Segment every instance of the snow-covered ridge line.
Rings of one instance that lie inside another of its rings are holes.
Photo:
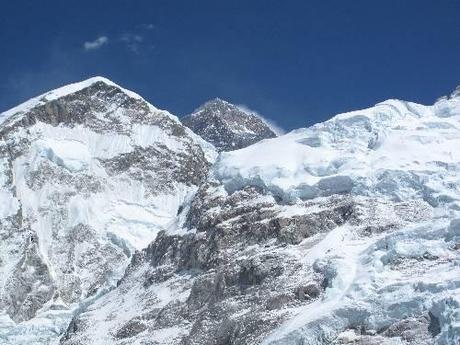
[[[105,78],[97,77],[52,91],[36,99],[30,110],[15,112],[0,127],[0,223],[0,345],[59,344],[65,345],[136,344],[155,341],[162,345],[201,344],[217,341],[230,330],[235,337],[229,341],[250,345],[300,343],[331,345],[325,338],[380,337],[376,332],[412,316],[432,320],[439,328],[438,345],[457,344],[460,326],[460,150],[460,97],[446,96],[430,106],[390,99],[367,109],[340,114],[327,121],[270,140],[260,136],[239,151],[232,147],[218,155],[214,147],[165,111],[159,111],[136,94],[123,89]],[[200,123],[209,129],[218,128],[210,138],[219,144],[266,132],[239,111],[220,122],[230,104],[222,100]],[[427,343],[414,340],[406,345],[433,345],[436,334],[430,334],[425,321]],[[125,273],[125,269],[135,251],[148,247],[134,259]],[[54,116],[54,106],[66,114]],[[355,328],[369,333],[355,334]]]
[[[105,77],[97,76],[85,80],[60,87],[35,97],[23,103],[4,112],[0,113],[0,124],[4,122],[8,118],[19,113],[24,113],[35,107],[79,91],[89,87],[97,82],[101,82],[119,89],[127,95],[132,98],[145,101],[141,96],[134,92],[123,88]],[[150,104],[148,105],[155,111],[160,111]]]
[[[222,154],[213,169],[215,176],[226,185],[227,190],[232,191],[248,184],[270,189],[288,199],[300,197],[304,199],[314,198],[327,192],[363,191],[368,189],[370,185],[363,189],[362,182],[372,176],[379,178],[379,171],[391,170],[396,171],[425,171],[431,163],[440,160],[449,164],[456,164],[459,158],[457,152],[451,149],[459,144],[460,98],[446,98],[440,100],[431,106],[391,99],[380,103],[370,108],[339,114],[327,121],[302,129],[295,130],[285,135],[254,144],[243,149]],[[426,148],[429,143],[431,150],[427,152]]]

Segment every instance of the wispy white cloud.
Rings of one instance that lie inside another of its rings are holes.
[[[272,120],[267,118],[263,116],[258,112],[254,110],[243,104],[240,104],[236,105],[240,110],[248,114],[252,114],[252,115],[256,116],[265,122],[272,130],[277,136],[285,134],[285,130],[282,128]]]
[[[128,49],[135,53],[139,53],[140,47],[140,46],[144,40],[144,38],[142,35],[130,33],[125,33],[121,35],[120,40],[125,44]]]
[[[99,48],[108,43],[108,41],[109,41],[107,36],[101,36],[92,41],[88,41],[84,42],[83,46],[86,51],[99,49]]]

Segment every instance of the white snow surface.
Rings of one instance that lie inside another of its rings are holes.
[[[422,187],[436,189],[444,195],[430,195],[434,198],[457,198],[447,186],[449,182],[457,182],[455,171],[460,161],[460,107],[460,97],[447,100],[442,100],[433,106],[426,106],[395,100],[390,100],[379,104],[372,108],[338,115],[330,120],[305,129],[296,130],[279,137],[265,140],[240,150],[222,153],[214,169],[215,176],[222,181],[230,191],[249,184],[262,186],[288,199],[308,199],[320,196],[351,191],[357,194],[374,192],[392,196],[396,199],[422,193]],[[424,186],[418,177],[430,177],[430,182]]]

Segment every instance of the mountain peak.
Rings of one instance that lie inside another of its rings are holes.
[[[215,98],[208,101],[198,108],[191,114],[183,118],[182,122],[193,131],[215,146],[218,151],[229,151],[239,149],[250,145],[263,139],[276,137],[276,134],[264,120],[255,114],[245,111],[237,106],[219,98]]]
[[[218,97],[216,97],[214,98],[209,100],[203,104],[203,106],[211,104],[222,104],[231,105],[231,103]]]
[[[68,84],[35,97],[19,105],[4,112],[0,113],[0,124],[10,117],[14,115],[22,114],[37,106],[42,105],[46,103],[69,95],[88,88],[97,84],[114,87],[120,90],[131,98],[142,100],[142,97],[131,91],[123,88],[105,77],[95,76],[79,82]]]
[[[197,108],[191,115],[195,116],[199,114],[204,111],[208,111],[211,110],[213,111],[213,115],[218,116],[225,116],[228,112],[228,110],[237,110],[238,108],[237,106],[231,103],[220,98],[217,97],[207,101]],[[221,110],[227,110],[226,112]]]

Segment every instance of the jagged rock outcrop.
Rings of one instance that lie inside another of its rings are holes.
[[[250,145],[264,139],[276,137],[275,133],[266,122],[259,117],[242,110],[236,106],[217,98],[206,103],[200,107],[191,114],[181,119],[184,125],[188,127],[207,141],[214,145],[218,151],[225,151],[236,150]]]

